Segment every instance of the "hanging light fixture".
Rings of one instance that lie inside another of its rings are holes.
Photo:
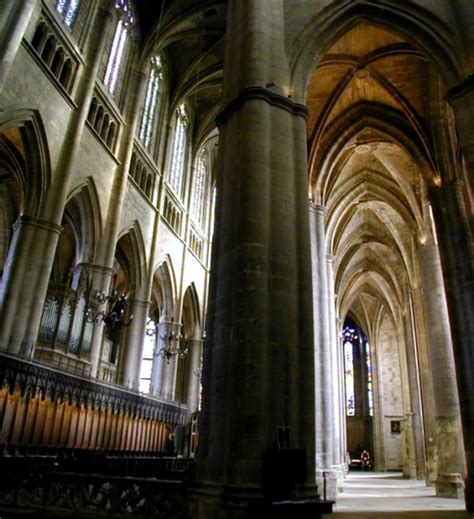
[[[125,313],[127,302],[125,293],[123,293],[119,296],[116,290],[111,293],[113,294],[108,295],[103,291],[96,291],[93,297],[98,304],[103,304],[108,303],[105,312],[104,310],[96,312],[91,308],[88,309],[86,316],[87,321],[96,324],[104,323],[110,327],[121,326],[128,326],[133,319],[133,315],[130,316],[128,320],[125,320]]]
[[[188,348],[184,342],[181,330],[182,324],[179,324],[179,330],[173,330],[174,322],[172,317],[170,324],[169,330],[165,333],[160,334],[159,337],[164,345],[153,355],[156,357],[161,357],[165,359],[168,365],[172,358],[176,356],[177,358],[182,359],[186,357],[188,350]],[[156,326],[152,327],[147,326],[146,331],[146,335],[153,336],[158,334]]]

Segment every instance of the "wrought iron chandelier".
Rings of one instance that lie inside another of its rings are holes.
[[[129,326],[134,317],[132,314],[126,321],[125,317],[125,313],[127,302],[125,293],[121,293],[120,297],[115,289],[109,296],[103,291],[96,291],[93,297],[95,298],[96,303],[101,304],[108,303],[105,311],[103,310],[96,312],[91,308],[88,309],[86,316],[87,321],[96,324],[101,324],[102,322],[111,327],[120,326]]]
[[[169,330],[165,333],[160,334],[159,337],[164,345],[153,355],[156,357],[161,357],[166,359],[167,365],[174,356],[180,359],[185,358],[188,352],[188,348],[184,342],[181,330],[182,324],[179,324],[179,330],[173,330],[174,322],[172,317],[170,324]],[[158,334],[156,326],[152,327],[147,326],[146,335],[153,336]],[[148,322],[152,321],[152,318]]]

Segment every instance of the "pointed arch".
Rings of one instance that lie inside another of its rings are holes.
[[[398,311],[400,302],[397,293],[389,279],[380,271],[368,273],[360,274],[360,267],[358,264],[347,277],[344,287],[341,287],[340,292],[339,311],[341,316],[347,314],[361,294],[369,294],[384,305],[391,316],[394,322],[397,322]]]
[[[117,242],[116,253],[116,258],[125,269],[128,280],[128,290],[136,296],[139,293],[144,290],[144,284],[146,280],[146,252],[143,237],[139,223],[136,220],[131,227],[123,231]]]
[[[40,212],[44,193],[51,184],[51,161],[46,132],[42,119],[38,110],[14,109],[0,114],[0,134],[18,130],[21,139],[16,144],[25,162],[25,182],[23,214],[38,217]]]
[[[166,255],[156,268],[153,278],[152,299],[156,300],[159,308],[160,320],[169,322],[174,315],[176,296],[176,279],[170,256]]]
[[[91,262],[95,255],[98,240],[102,233],[103,223],[97,190],[93,179],[89,178],[86,182],[76,187],[70,194],[67,201],[65,209],[65,217],[68,217],[75,229],[78,240],[78,262]]]
[[[344,2],[336,1],[323,10],[319,10],[318,14],[312,18],[294,41],[289,51],[294,89],[294,95],[298,101],[305,102],[306,91],[311,74],[319,60],[331,44],[356,25],[363,21],[402,34],[416,48],[435,63],[441,76],[445,81],[448,88],[459,84],[463,78],[462,67],[454,52],[456,36],[450,26],[430,11],[414,2],[408,2],[396,5],[365,0],[344,0]]]
[[[199,300],[196,288],[194,283],[191,283],[184,293],[182,307],[182,317],[185,334],[185,339],[191,339],[195,338],[200,339],[202,338],[202,333],[201,314]]]
[[[417,205],[410,205],[396,184],[380,178],[380,176],[369,170],[362,170],[357,172],[341,187],[335,190],[330,202],[326,220],[326,235],[329,249],[333,255],[336,247],[337,229],[343,221],[348,221],[358,204],[365,200],[377,200],[390,206],[407,226],[411,230],[415,230],[423,224],[421,213]]]

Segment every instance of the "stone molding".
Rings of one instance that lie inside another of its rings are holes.
[[[446,100],[449,104],[457,100],[465,94],[474,89],[474,73],[470,73],[472,74],[467,75],[461,83],[449,89],[446,94]]]
[[[104,274],[108,274],[113,275],[115,272],[113,268],[100,265],[92,263],[82,262],[83,263],[78,263],[74,269],[78,271],[82,269],[91,273]]]
[[[59,235],[64,228],[60,225],[30,216],[22,215],[16,221],[13,226],[14,233],[20,226],[24,224],[39,228],[40,229],[55,233]]]
[[[296,103],[290,98],[272,92],[266,88],[258,86],[251,86],[243,89],[234,99],[230,101],[224,109],[216,118],[216,123],[218,127],[227,122],[237,110],[239,110],[247,101],[256,99],[264,101],[271,105],[282,109],[293,115],[303,117],[306,121],[310,113],[308,109],[304,104]]]
[[[315,203],[311,201],[308,202],[310,212],[323,216],[325,215],[327,210],[326,207],[320,204]]]

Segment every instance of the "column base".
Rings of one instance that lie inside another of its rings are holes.
[[[334,472],[336,480],[336,499],[338,493],[343,491],[344,480],[347,473],[348,473],[348,468],[346,472],[346,468],[344,464],[340,464],[342,465],[335,465],[334,468]],[[333,498],[331,497],[331,499],[335,499]]]
[[[453,498],[459,499],[464,497],[464,484],[461,474],[440,474],[437,479],[435,484],[436,490],[436,494],[438,497]]]
[[[273,501],[265,500],[262,488],[252,487],[241,487],[196,483],[189,492],[190,498],[190,518],[195,519],[259,519],[266,516],[267,511],[272,519],[285,519],[292,516],[304,519],[319,519],[324,514],[332,512],[333,502],[320,500],[317,496],[316,487],[310,488],[302,488],[294,492],[300,495],[294,499],[290,499],[283,501]]]
[[[333,469],[329,469],[325,470],[316,470],[316,482],[317,486],[320,496],[323,501],[327,500],[331,501],[335,501],[337,496],[338,490],[339,480],[337,471]]]

